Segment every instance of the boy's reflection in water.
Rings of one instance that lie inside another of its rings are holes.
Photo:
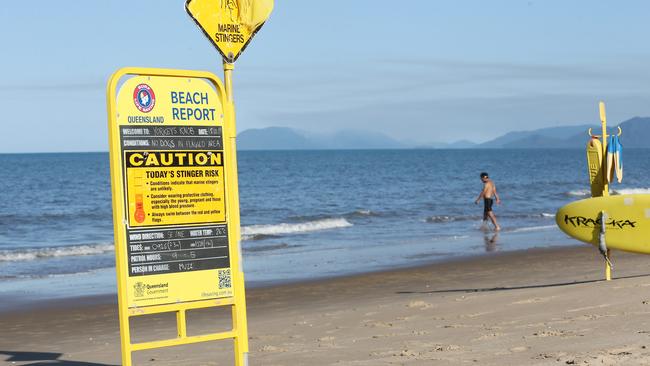
[[[484,237],[485,248],[486,252],[493,252],[498,250],[497,245],[498,241],[499,233],[495,233],[491,235],[485,234]]]

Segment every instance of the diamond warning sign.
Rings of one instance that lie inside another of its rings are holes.
[[[256,33],[268,18],[273,8],[273,0],[187,0],[185,9],[207,37],[219,51],[226,62],[234,63]]]

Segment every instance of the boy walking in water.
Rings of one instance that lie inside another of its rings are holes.
[[[484,172],[480,173],[481,180],[484,185],[483,189],[478,197],[475,202],[477,205],[482,197],[484,200],[483,226],[487,225],[487,219],[489,218],[494,226],[496,231],[500,231],[500,227],[497,222],[496,218],[492,210],[492,206],[494,201],[493,197],[496,198],[496,203],[500,205],[501,201],[497,193],[496,187],[493,181],[489,178],[488,173]]]

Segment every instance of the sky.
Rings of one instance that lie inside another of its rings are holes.
[[[650,116],[650,49],[648,45],[650,1],[492,1],[477,0],[419,1],[345,0],[276,0],[273,14],[235,64],[234,85],[238,130],[280,126],[318,133],[329,133],[346,129],[380,132],[397,140],[418,143],[462,141],[485,142],[510,131],[591,123],[598,127],[598,100],[606,101],[610,125],[635,116]],[[134,66],[207,70],[222,76],[221,57],[184,11],[184,0],[32,1],[9,1],[0,8],[0,42],[2,46],[0,88],[0,153],[30,152],[107,151],[106,84],[111,74],[121,67]]]

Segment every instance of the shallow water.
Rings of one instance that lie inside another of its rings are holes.
[[[554,225],[554,213],[559,207],[572,200],[586,198],[589,193],[584,150],[541,150],[384,150],[362,151],[246,151],[239,154],[240,189],[244,263],[247,281],[253,285],[344,275],[446,260],[459,256],[528,248],[578,244],[561,233]],[[86,153],[82,154],[30,154],[0,155],[0,210],[0,291],[29,290],[29,294],[45,294],[68,283],[76,284],[69,291],[75,293],[109,293],[114,291],[114,262],[108,153]],[[625,151],[625,180],[613,186],[613,193],[650,193],[650,149]],[[496,207],[496,213],[504,230],[498,235],[481,230],[482,207],[473,204],[482,186],[478,174],[487,170],[496,183],[503,204]]]

